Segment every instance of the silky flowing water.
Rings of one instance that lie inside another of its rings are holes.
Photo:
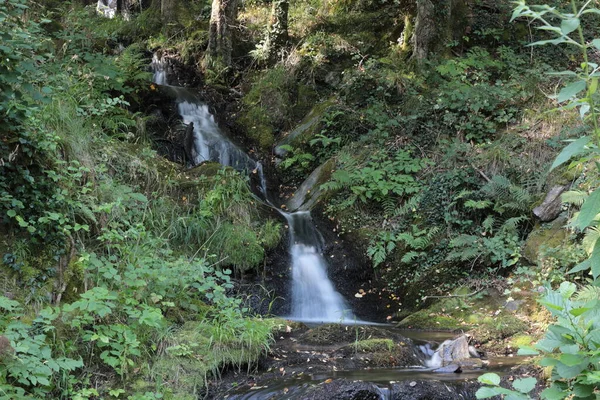
[[[336,322],[355,323],[354,315],[343,298],[335,289],[327,274],[327,265],[322,254],[323,244],[322,236],[318,232],[308,211],[289,213],[283,212],[269,202],[262,164],[252,159],[223,134],[219,128],[207,104],[199,100],[191,98],[187,89],[169,85],[168,63],[154,55],[152,62],[154,73],[154,82],[159,85],[168,86],[176,95],[179,114],[185,124],[193,124],[194,139],[193,158],[194,165],[207,161],[213,161],[240,171],[259,174],[259,189],[263,196],[263,200],[279,212],[287,221],[290,231],[290,253],[292,268],[292,283],[291,314],[287,318],[315,323]]]

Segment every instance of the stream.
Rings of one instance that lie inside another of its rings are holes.
[[[309,211],[285,212],[270,202],[262,164],[248,155],[223,134],[206,104],[198,99],[190,89],[169,85],[168,63],[155,55],[152,61],[155,83],[165,88],[176,99],[178,111],[189,131],[193,128],[193,145],[190,163],[192,167],[206,161],[213,161],[233,168],[241,172],[258,176],[258,189],[262,201],[277,211],[286,221],[289,227],[289,251],[291,263],[291,314],[283,317],[291,320],[304,322],[311,326],[327,323],[341,324],[341,326],[370,324],[356,318],[348,303],[336,289],[327,272],[328,266],[323,254],[324,238],[316,228]],[[484,372],[480,367],[468,369],[461,373],[448,370],[434,372],[435,368],[449,364],[439,360],[442,349],[454,335],[428,332],[400,332],[396,329],[395,334],[408,338],[401,345],[408,349],[419,362],[410,367],[380,368],[337,369],[334,363],[328,370],[297,365],[295,370],[286,376],[285,367],[276,367],[283,372],[253,386],[245,385],[228,390],[224,398],[240,400],[295,399],[312,398],[315,387],[339,380],[368,385],[372,397],[355,397],[362,399],[384,399],[411,398],[396,394],[403,390],[409,390],[421,380],[429,382],[428,390],[438,384],[449,385],[475,379]],[[289,352],[301,356],[305,353],[308,360],[316,354],[324,357],[322,361],[333,359],[341,347],[329,349],[299,346],[296,339],[291,339],[283,353]],[[505,358],[487,360],[485,371],[502,372],[521,361],[519,357]],[[472,394],[461,394],[463,389],[456,387],[457,398],[473,398]],[[396,386],[399,381],[406,382],[403,387]],[[470,348],[467,352],[473,354]]]

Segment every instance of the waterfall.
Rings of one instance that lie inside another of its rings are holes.
[[[168,62],[154,53],[151,65],[154,73],[153,80],[156,84],[169,87],[177,96],[178,111],[184,123],[188,125],[193,124],[193,134],[192,164],[197,165],[206,161],[213,161],[233,168],[240,172],[256,174],[259,179],[258,187],[262,194],[266,196],[266,181],[261,163],[252,159],[244,152],[226,137],[222,133],[209,109],[208,105],[201,101],[193,98],[186,89],[168,84]]]
[[[355,318],[344,299],[335,289],[327,274],[327,265],[322,254],[323,239],[315,227],[309,212],[303,211],[284,215],[290,227],[290,254],[292,261],[292,309],[290,318],[307,322],[354,322]]]
[[[262,164],[252,159],[222,134],[214,117],[205,103],[191,97],[185,89],[168,85],[168,62],[154,54],[151,65],[154,72],[154,83],[169,87],[177,96],[178,110],[185,124],[193,128],[194,147],[192,154],[195,165],[205,161],[214,161],[234,168],[239,171],[250,172],[257,175],[259,179],[259,188],[266,203],[278,211],[287,220],[290,230],[290,254],[292,262],[292,310],[290,318],[309,322],[337,322],[352,323],[357,321],[344,299],[335,289],[327,274],[327,264],[322,254],[324,240],[317,230],[308,211],[285,213],[269,201],[266,180],[264,176]]]

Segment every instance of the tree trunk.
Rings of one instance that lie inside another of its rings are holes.
[[[230,67],[232,63],[232,35],[231,28],[237,17],[237,11],[239,0],[213,0],[209,32],[208,54],[213,62],[220,62],[226,67]]]
[[[164,22],[168,24],[169,23],[174,21],[176,16],[176,12],[177,2],[176,0],[162,0],[161,5],[161,14]]]
[[[417,61],[421,61],[427,58],[431,50],[432,50],[433,40],[436,36],[435,7],[431,0],[417,0],[417,14],[413,37],[412,38],[413,50],[413,56]]]
[[[273,3],[271,18],[268,29],[266,43],[266,47],[269,59],[272,60],[276,59],[279,54],[281,49],[286,46],[288,39],[288,20],[289,0],[275,0]]]

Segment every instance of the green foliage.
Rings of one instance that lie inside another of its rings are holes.
[[[476,393],[477,399],[483,399],[498,396],[502,396],[502,398],[509,400],[526,400],[530,398],[527,394],[535,388],[537,381],[535,378],[527,378],[517,379],[512,382],[512,386],[515,390],[504,388],[500,386],[500,377],[494,373],[488,373],[481,375],[478,379],[478,381],[489,386],[485,386],[479,389]]]
[[[541,393],[541,398],[546,399],[583,398],[595,398],[594,392],[598,390],[599,376],[598,366],[599,360],[598,349],[600,345],[600,336],[598,307],[600,300],[598,286],[590,285],[578,289],[574,283],[563,282],[557,290],[547,289],[546,294],[539,300],[557,320],[549,327],[543,339],[533,347],[523,346],[518,353],[522,355],[537,355],[541,353],[543,357],[539,362],[540,366],[551,367],[551,386]],[[532,390],[536,383],[534,377],[513,386],[520,394],[508,390],[497,387],[500,378],[492,377],[485,379],[481,376],[480,382],[494,386],[481,388],[477,394],[477,398],[486,398],[503,393],[516,399],[530,399],[526,394]]]
[[[504,268],[515,265],[521,259],[521,247],[520,226],[528,220],[528,214],[532,200],[531,194],[523,188],[513,184],[503,176],[495,176],[477,192],[463,191],[454,198],[457,203],[462,203],[462,207],[476,217],[481,211],[485,211],[486,215],[477,233],[459,234],[450,241],[451,252],[447,256],[447,260],[471,261]]]
[[[598,87],[598,66],[594,63],[589,61],[590,53],[600,48],[600,39],[587,40],[584,34],[582,21],[600,12],[597,8],[590,7],[590,3],[579,6],[573,1],[571,10],[563,10],[545,5],[528,6],[524,0],[518,2],[513,13],[512,19],[524,17],[541,23],[538,29],[550,32],[555,38],[533,42],[531,46],[550,44],[568,44],[580,50],[583,61],[576,71],[569,70],[555,74],[567,77],[571,82],[566,86],[562,88],[556,97],[557,102],[563,105],[564,109],[579,109],[579,113],[582,120],[591,126],[591,135],[584,136],[574,141],[563,150],[556,159],[551,168],[556,168],[576,156],[581,157],[571,165],[581,164],[591,161],[596,161],[600,139],[600,129],[598,125],[599,110],[596,105],[596,94]],[[600,189],[595,189],[582,203],[580,211],[570,222],[571,226],[579,230],[593,229],[596,224],[595,220],[599,210]],[[600,254],[600,246],[595,246],[590,254],[590,258],[572,269],[571,273],[589,269],[594,279],[600,276],[599,260]]]
[[[465,57],[449,60],[437,66],[436,71],[443,80],[439,89],[439,95],[433,108],[438,112],[441,124],[449,128],[456,129],[457,133],[466,139],[476,142],[483,142],[490,139],[502,128],[515,121],[519,111],[515,100],[525,97],[526,82],[519,76],[525,64],[523,60],[515,55],[513,50],[507,47],[498,47],[496,59],[487,50],[479,48],[472,48]]]
[[[292,109],[296,99],[297,89],[294,75],[283,66],[278,66],[261,75],[257,76],[250,90],[243,98],[243,111],[238,120],[246,129],[250,138],[260,145],[264,149],[270,148],[274,142],[274,133],[286,127],[290,120]]]
[[[380,152],[376,152],[359,165],[341,165],[332,175],[330,181],[322,185],[323,189],[335,192],[348,188],[350,192],[347,198],[340,207],[344,208],[353,205],[358,199],[362,202],[373,201],[381,203],[388,197],[393,196],[401,198],[418,192],[421,186],[415,179],[414,175],[428,165],[428,160],[415,158],[407,150],[397,150],[393,156],[388,158],[387,154]]]

